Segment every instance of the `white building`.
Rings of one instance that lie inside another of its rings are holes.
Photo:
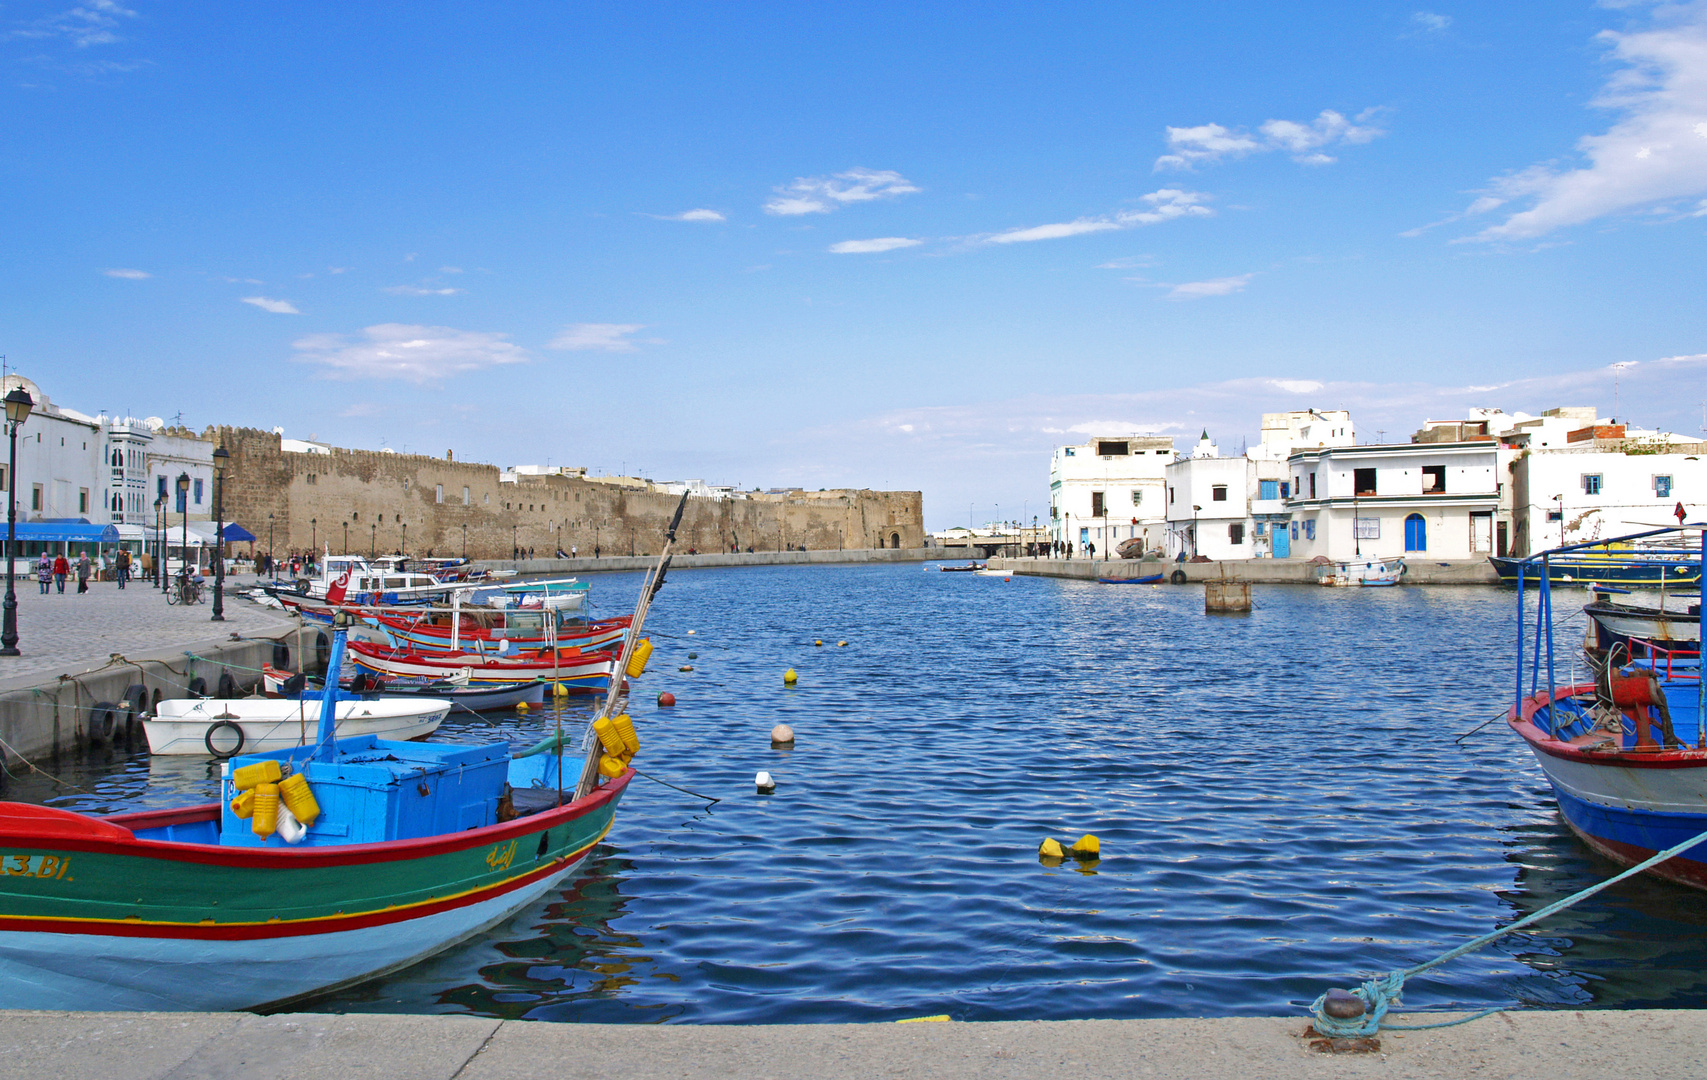
[[[1463,559],[1494,554],[1499,536],[1494,523],[1501,499],[1500,444],[1486,439],[1466,442],[1389,444],[1299,450],[1289,457],[1288,538],[1292,557],[1310,558],[1319,555],[1338,561],[1360,555]]]
[[[1049,540],[1068,543],[1076,554],[1094,544],[1099,554],[1111,553],[1124,539],[1144,538],[1146,549],[1161,545],[1166,530],[1165,469],[1175,456],[1171,436],[1119,434],[1094,437],[1084,444],[1058,447],[1051,458]]]
[[[1654,453],[1597,449],[1591,443],[1574,448],[1530,449],[1517,454],[1511,465],[1515,553],[1527,554],[1557,546],[1625,535],[1673,523],[1675,506],[1682,504],[1690,518],[1698,521],[1707,502],[1707,469],[1702,452],[1707,446],[1697,443],[1678,448],[1694,452]]]

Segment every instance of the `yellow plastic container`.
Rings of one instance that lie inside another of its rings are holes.
[[[602,776],[613,779],[620,776],[627,770],[628,766],[621,758],[607,754],[600,757],[599,771]]]
[[[253,815],[255,792],[251,790],[240,793],[232,799],[230,805],[233,815],[240,819],[250,819]]]
[[[620,757],[626,752],[626,746],[614,723],[608,718],[601,717],[595,721],[593,725],[594,731],[601,745],[608,755]]]
[[[265,760],[235,770],[232,777],[235,788],[239,791],[246,791],[254,788],[263,783],[278,784],[282,774],[279,762],[275,760]]]
[[[626,669],[627,675],[632,678],[640,677],[644,672],[653,651],[653,646],[650,639],[641,639],[636,645],[629,659]]]
[[[299,773],[283,780],[278,787],[281,800],[303,826],[310,826],[321,813],[321,809],[305,777]]]
[[[632,757],[638,751],[640,744],[631,716],[623,714],[612,718],[612,724],[626,747],[626,756]]]
[[[270,782],[257,784],[253,791],[253,811],[251,821],[251,829],[254,834],[264,839],[271,836],[277,829],[279,802],[279,785]]]

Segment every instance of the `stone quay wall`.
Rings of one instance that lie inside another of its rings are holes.
[[[406,550],[411,554],[507,560],[515,547],[532,548],[537,556],[578,547],[581,554],[625,555],[657,552],[680,496],[560,475],[523,476],[504,483],[496,466],[426,456],[333,448],[331,454],[283,452],[278,434],[248,428],[218,428],[212,434],[230,455],[224,495],[227,520],[241,523],[257,536],[256,551],[266,550],[270,535],[274,553],[330,546],[333,553]],[[920,548],[924,543],[921,493],[842,489],[818,492],[752,493],[737,499],[690,498],[678,536],[676,551],[727,552],[731,544],[756,551]]]

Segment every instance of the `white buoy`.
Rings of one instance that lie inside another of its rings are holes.
[[[307,830],[285,804],[281,800],[278,807],[277,820],[277,831],[280,836],[287,844],[294,845],[299,843],[305,838]]]
[[[779,723],[773,727],[771,734],[771,740],[773,747],[784,745],[792,746],[795,740],[794,733],[791,727],[786,724]]]
[[[775,792],[776,784],[769,771],[759,771],[755,778],[756,791],[760,794],[769,794]]]

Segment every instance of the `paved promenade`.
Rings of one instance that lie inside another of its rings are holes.
[[[132,581],[122,592],[114,582],[91,582],[89,594],[76,594],[74,581],[68,582],[65,594],[41,595],[34,580],[17,582],[20,657],[0,657],[0,692],[46,683],[63,674],[76,674],[105,665],[114,652],[136,661],[158,657],[176,659],[197,646],[230,640],[230,634],[275,636],[298,625],[280,613],[227,595],[223,623],[212,623],[211,583],[207,603],[188,606],[169,606],[159,588]],[[254,581],[252,576],[226,579],[230,585]]]
[[[1312,1050],[1302,1037],[1304,1018],[762,1026],[604,1025],[491,1020],[463,1016],[0,1013],[0,1057],[6,1076],[25,1080],[206,1080],[398,1078],[429,1080],[625,1080],[629,1078],[696,1080],[873,1080],[893,1077],[980,1080],[1187,1078],[1206,1080],[1412,1080],[1416,1078],[1518,1078],[1522,1080],[1694,1080],[1707,1075],[1707,1011],[1509,1012],[1450,1029],[1385,1034],[1378,1053],[1329,1055]]]

